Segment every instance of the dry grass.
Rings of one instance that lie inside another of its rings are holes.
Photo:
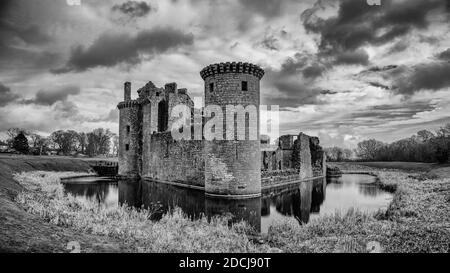
[[[157,223],[149,220],[153,210],[137,209],[125,206],[106,209],[94,202],[90,203],[80,202],[70,195],[66,195],[60,182],[61,177],[73,175],[73,173],[30,172],[15,175],[15,179],[27,189],[16,196],[16,201],[22,205],[28,212],[39,215],[47,221],[59,226],[68,227],[91,234],[104,235],[116,238],[133,247],[135,252],[265,252],[270,250],[269,245],[256,245],[250,242],[246,234],[251,228],[244,223],[239,223],[229,228],[227,218],[220,217],[214,218],[209,222],[204,218],[193,221],[187,217],[178,209],[166,215]]]
[[[410,173],[389,169],[380,169],[346,163],[339,166],[342,170],[351,171],[361,171],[374,173],[378,175],[382,187],[396,189],[393,201],[385,213],[381,211],[373,215],[364,214],[357,211],[350,211],[342,215],[327,216],[316,219],[301,227],[289,222],[282,223],[274,227],[270,232],[269,236],[271,244],[287,251],[298,252],[367,252],[373,241],[377,241],[385,252],[436,252],[449,253],[450,247],[450,178],[427,178],[425,173]]]
[[[279,249],[284,252],[369,252],[374,250],[373,246],[379,244],[381,249],[375,248],[376,251],[409,253],[407,252],[450,252],[450,178],[435,177],[423,172],[407,172],[390,169],[382,169],[346,163],[339,166],[342,170],[369,172],[377,175],[381,186],[395,191],[393,200],[387,211],[380,211],[374,214],[366,214],[353,209],[343,214],[338,213],[311,220],[308,224],[301,226],[294,219],[286,220],[270,227],[265,244],[257,244],[250,241],[247,235],[249,227],[242,222],[229,229],[226,218],[216,218],[209,222],[205,219],[192,221],[179,210],[165,216],[158,222],[149,221],[152,210],[138,210],[126,207],[119,207],[115,209],[105,209],[93,204],[82,204],[72,197],[64,194],[59,178],[69,173],[34,172],[18,174],[14,177],[26,190],[19,194],[16,199],[27,211],[39,215],[51,223],[76,229],[88,233],[110,236],[119,239],[125,244],[131,246],[132,251],[143,252],[267,252]]]

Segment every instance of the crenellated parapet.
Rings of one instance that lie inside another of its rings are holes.
[[[200,74],[204,81],[208,76],[214,76],[219,74],[232,73],[237,73],[254,75],[260,79],[264,76],[264,70],[260,67],[256,65],[250,63],[236,62],[228,62],[224,63],[220,63],[212,64],[208,66],[201,70]]]
[[[137,100],[127,100],[129,101],[124,101],[119,103],[117,106],[117,107],[120,111],[120,109],[128,108],[139,107],[141,103],[141,101]]]

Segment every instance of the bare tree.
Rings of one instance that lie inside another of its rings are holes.
[[[101,155],[108,154],[110,149],[112,133],[107,129],[102,128],[98,128],[87,134],[88,142],[88,155],[91,156]]]

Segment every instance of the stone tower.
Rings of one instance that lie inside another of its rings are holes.
[[[122,176],[132,177],[139,176],[140,171],[141,131],[141,124],[142,120],[141,113],[141,108],[139,102],[131,99],[131,82],[125,82],[124,87],[124,101],[118,104],[119,114],[119,167],[118,174]]]
[[[261,161],[259,127],[260,81],[264,74],[263,70],[258,66],[248,63],[227,62],[210,65],[201,70],[200,74],[204,81],[205,99],[205,107],[212,105],[218,105],[222,110],[224,122],[223,132],[224,140],[205,140],[205,191],[207,195],[220,197],[239,198],[248,198],[260,196],[261,192]],[[238,115],[227,114],[227,105],[245,107],[250,106],[256,109],[256,115],[245,114],[245,140],[239,140],[236,133],[239,129],[237,125]],[[235,133],[232,141],[228,136],[232,135],[227,124],[231,117]],[[253,133],[254,138],[249,137]]]

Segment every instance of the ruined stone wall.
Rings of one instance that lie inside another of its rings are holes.
[[[119,110],[119,166],[118,171],[119,175],[134,176],[139,175],[141,170],[141,152],[142,138],[141,140],[142,132],[142,117],[141,108],[139,102],[135,100],[129,100],[120,103],[118,106]]]
[[[292,157],[293,150],[281,150],[279,161],[280,159],[282,163],[281,170],[284,170],[293,168]]]
[[[289,135],[283,135],[278,138],[278,147],[279,145],[280,149],[287,150],[292,150],[293,148],[294,142],[297,136]]]
[[[158,181],[167,181],[200,186],[204,186],[204,177],[205,165],[203,153],[204,144],[202,140],[174,140],[171,135],[171,132],[164,132],[162,133],[155,133],[151,135],[150,145],[150,151],[147,156],[148,160],[143,162],[143,176]]]
[[[277,170],[277,155],[276,157],[277,152],[276,150],[274,151],[269,150],[267,151],[262,151],[261,154],[261,170],[269,171],[276,170]]]
[[[292,156],[293,167],[299,170],[299,174],[301,179],[309,178],[313,177],[313,171],[311,158],[310,141],[310,137],[302,133],[300,133],[298,137],[294,142],[294,148]]]
[[[153,85],[153,83],[149,82],[142,88],[138,92],[142,98],[143,126],[142,132],[143,144],[142,152],[143,168],[142,173],[145,175],[149,174],[152,166],[147,163],[151,161],[151,150],[152,134],[156,132],[160,129],[159,123],[163,120],[159,117],[160,112],[159,105],[161,101],[165,102],[167,107],[167,112],[165,113],[167,121],[167,127],[165,131],[170,131],[174,120],[171,116],[172,109],[177,105],[183,104],[191,108],[193,107],[193,102],[186,92],[186,89],[177,89],[176,83],[172,83],[166,84],[164,88],[158,88]]]
[[[315,137],[310,137],[310,146],[311,160],[313,172],[313,177],[322,176],[323,174],[323,160],[324,152],[322,148],[319,144],[319,138]]]
[[[176,105],[183,104],[191,108],[194,106],[192,100],[186,92],[186,89],[177,89],[176,83],[170,83],[165,85],[165,88],[159,88],[152,86],[143,88],[140,94],[145,94],[145,100],[148,101],[148,109],[149,107],[148,116],[148,120],[144,119],[144,134],[150,134],[160,131],[158,126],[161,121],[160,117],[161,113],[159,111],[159,105],[161,102],[165,102],[167,107],[167,112],[165,113],[167,121],[167,128],[163,131],[170,131],[173,123],[177,118],[171,117],[172,110]]]

